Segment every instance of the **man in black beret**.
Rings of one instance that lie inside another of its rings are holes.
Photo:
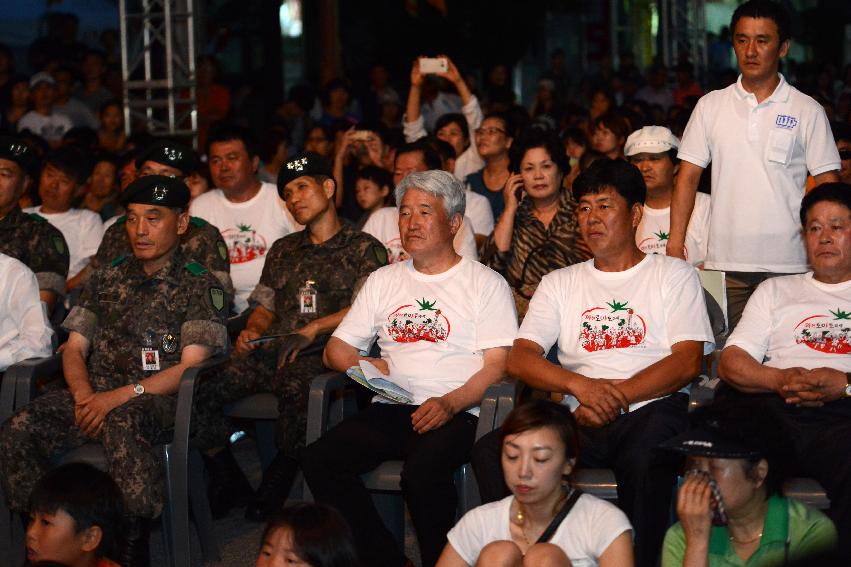
[[[297,157],[282,166],[278,179],[278,189],[294,219],[306,229],[276,240],[268,252],[260,280],[248,299],[256,305],[237,341],[233,357],[220,374],[202,384],[196,398],[195,444],[209,456],[211,472],[211,504],[215,515],[222,515],[234,504],[238,491],[233,488],[242,476],[227,447],[229,430],[221,415],[225,404],[259,392],[274,392],[279,398],[278,456],[264,473],[264,479],[246,513],[248,519],[262,520],[282,505],[297,471],[296,452],[304,444],[308,393],[311,380],[323,371],[322,351],[330,335],[348,311],[354,295],[371,272],[386,263],[386,250],[380,242],[339,219],[334,201],[336,187],[329,162],[317,154],[309,153]],[[278,337],[272,340],[261,339],[270,336]]]
[[[148,565],[148,519],[159,516],[163,503],[162,467],[153,449],[173,426],[177,390],[182,372],[227,347],[226,318],[227,298],[219,282],[206,268],[183,253],[179,237],[187,231],[189,191],[183,182],[173,177],[149,176],[136,180],[126,189],[123,200],[127,208],[126,228],[133,254],[119,257],[94,273],[63,325],[70,335],[62,354],[66,389],[44,393],[0,427],[0,470],[4,491],[13,510],[25,511],[30,490],[55,458],[73,448],[94,440],[103,444],[112,477],[121,485],[129,520],[128,544],[119,561],[124,566]]]
[[[170,176],[182,179],[192,174],[197,161],[196,152],[191,148],[171,140],[161,140],[152,144],[143,150],[136,159],[137,176],[156,175]]]
[[[65,284],[69,269],[69,250],[62,233],[37,214],[26,214],[20,209],[19,200],[30,187],[38,168],[38,160],[32,148],[19,138],[10,136],[0,136],[0,252],[15,258],[25,264],[36,274],[41,299],[52,310],[57,298],[65,296]]]

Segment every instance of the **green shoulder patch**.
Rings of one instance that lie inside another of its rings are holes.
[[[384,246],[380,245],[371,245],[371,251],[376,261],[382,266],[386,265],[388,258],[387,254],[387,250]]]
[[[227,260],[229,257],[227,247],[224,241],[220,240],[217,243],[217,249],[220,256],[222,260]]]
[[[120,255],[112,260],[110,264],[111,267],[116,267],[120,265],[127,260],[127,255]]]
[[[28,212],[29,217],[33,220],[40,222],[48,222],[47,219],[37,213],[33,212],[29,213]]]
[[[52,237],[52,241],[58,253],[64,255],[66,252],[66,244],[63,237],[58,235]]]
[[[192,216],[190,216],[189,223],[194,226],[197,227],[201,227],[205,226],[210,223],[205,220],[201,218]]]
[[[191,261],[185,264],[184,268],[192,274],[196,276],[204,275],[208,273],[208,271],[205,267],[195,261]]]
[[[119,225],[125,224],[127,219],[126,215],[121,215],[115,222],[114,224]]]
[[[211,302],[213,306],[216,310],[221,311],[224,309],[225,300],[224,299],[224,292],[221,288],[215,287],[210,287],[209,291]]]

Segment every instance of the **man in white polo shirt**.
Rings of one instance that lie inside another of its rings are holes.
[[[830,502],[830,514],[840,534],[840,549],[846,565],[851,557],[851,459],[851,184],[829,183],[814,188],[802,201],[800,217],[812,272],[773,278],[761,284],[749,300],[739,325],[726,342],[719,368],[720,376],[743,395],[742,399],[759,415],[777,426],[788,442],[788,462],[797,464],[800,474],[816,478],[825,488]],[[740,398],[728,389],[716,403],[724,404],[726,396]]]
[[[669,506],[678,466],[653,450],[657,445],[687,429],[688,397],[684,390],[700,370],[702,355],[715,347],[697,271],[680,259],[640,252],[635,242],[635,231],[641,219],[646,184],[637,169],[624,161],[604,158],[593,163],[573,184],[580,232],[595,258],[546,274],[536,290],[509,355],[508,374],[537,389],[552,392],[570,406],[577,421],[580,446],[578,468],[613,468],[617,480],[618,504],[634,525],[636,564],[640,567],[656,566],[664,534],[668,526]],[[499,468],[498,434],[490,434],[477,443],[472,460],[483,501],[492,501],[505,495]],[[551,363],[544,355],[557,344],[558,364]]]
[[[303,229],[287,210],[274,184],[260,182],[256,176],[259,161],[253,136],[250,131],[242,127],[227,124],[215,129],[209,137],[207,151],[211,177],[216,188],[197,197],[190,205],[190,214],[203,219],[219,229],[227,245],[229,255],[231,276],[235,292],[234,307],[238,314],[248,308],[248,298],[259,281],[268,251],[276,240],[288,234]]]
[[[478,406],[488,386],[503,377],[509,347],[518,327],[510,290],[504,279],[491,269],[458,254],[451,243],[462,222],[465,203],[463,184],[448,172],[431,170],[409,174],[395,189],[400,209],[399,228],[404,246],[412,259],[375,270],[358,293],[351,308],[325,347],[324,359],[326,366],[343,371],[368,359],[381,371],[405,383],[412,399],[406,403],[373,403],[358,414],[348,418],[303,450],[301,467],[315,499],[337,507],[352,527],[363,565],[402,567],[407,561],[380,518],[359,476],[389,459],[404,459],[400,482],[420,546],[423,566],[434,566],[445,544],[447,531],[455,524],[456,500],[453,471],[468,460],[477,424]],[[381,352],[381,359],[360,356],[376,340]]]
[[[642,218],[636,233],[636,243],[641,252],[650,253],[666,254],[667,241],[670,234],[670,209],[675,180],[680,160],[676,157],[679,141],[668,128],[660,126],[647,126],[632,133],[627,139],[624,152],[629,162],[636,166],[641,173],[647,187],[647,194],[644,203]],[[693,265],[701,265],[706,257],[710,212],[710,196],[699,191],[696,195],[695,205],[687,229],[684,250],[685,259]]]
[[[787,54],[790,44],[790,16],[779,4],[766,0],[752,0],[738,7],[732,16],[733,43],[741,74],[736,84],[710,93],[700,99],[687,125],[678,153],[681,163],[671,208],[671,231],[667,247],[669,255],[683,257],[686,234],[701,173],[712,162],[712,210],[706,268],[726,271],[730,328],[735,327],[747,300],[757,284],[773,275],[805,272],[807,266],[804,247],[797,218],[808,172],[814,176],[816,184],[837,180],[840,162],[825,113],[819,104],[790,85],[778,71],[780,59]]]

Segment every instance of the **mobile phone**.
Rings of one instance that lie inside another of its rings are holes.
[[[421,58],[419,61],[419,66],[421,74],[429,74],[444,73],[448,71],[448,62],[446,58],[441,57],[437,58]]]
[[[354,141],[367,142],[372,138],[372,132],[368,130],[357,130],[353,132],[352,138]]]

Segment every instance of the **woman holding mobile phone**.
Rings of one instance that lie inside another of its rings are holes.
[[[512,287],[519,318],[524,317],[530,299],[542,277],[553,270],[587,260],[591,257],[590,251],[579,233],[575,210],[576,204],[569,191],[563,188],[563,178],[570,168],[561,142],[555,132],[531,129],[522,136],[512,150],[511,171],[517,172],[508,176],[503,193],[505,208],[482,252],[482,262],[503,275]]]
[[[837,532],[831,520],[818,510],[781,494],[782,477],[777,460],[762,446],[770,433],[751,431],[746,422],[710,418],[701,426],[664,443],[663,447],[686,456],[686,472],[677,497],[678,522],[667,531],[662,550],[662,567],[717,567],[733,565],[760,567],[780,566],[815,557],[826,558],[836,546]]]

